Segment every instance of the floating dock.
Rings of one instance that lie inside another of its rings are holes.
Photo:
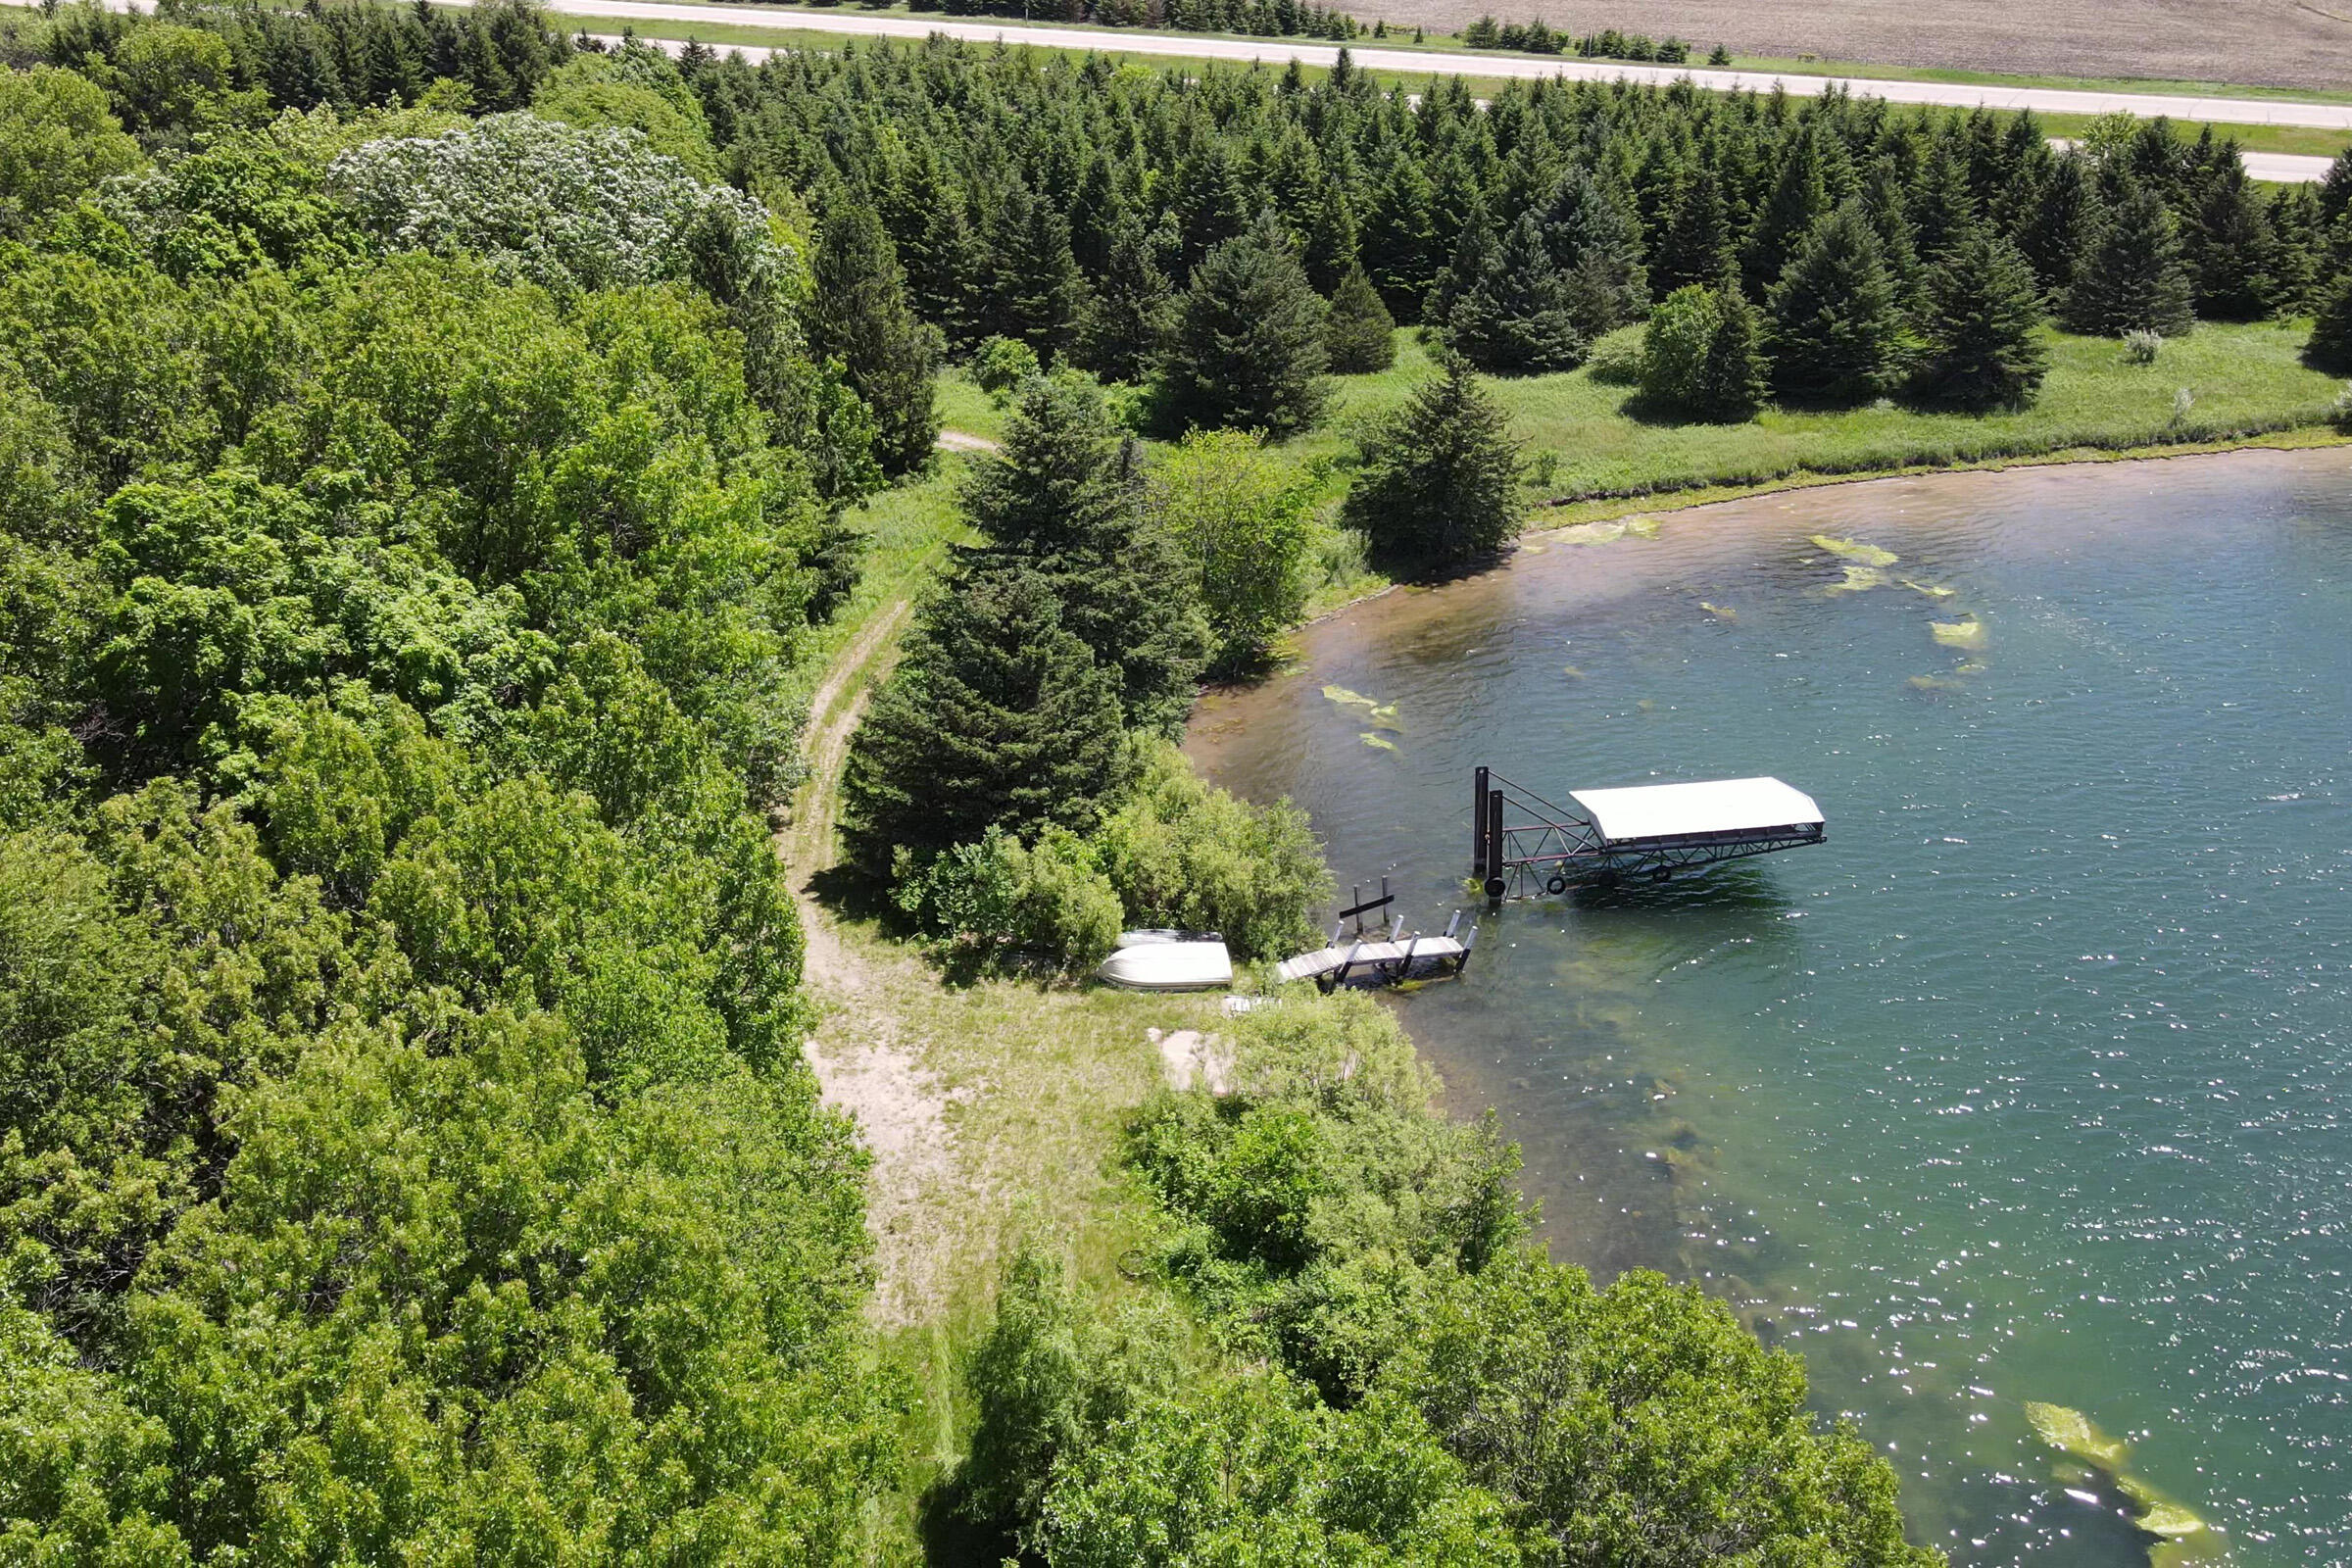
[[[1342,911],[1329,946],[1285,960],[1276,967],[1277,981],[1287,983],[1310,979],[1326,994],[1344,985],[1356,987],[1393,986],[1408,981],[1458,976],[1467,965],[1474,931],[1456,939],[1463,915],[1457,908],[1442,936],[1407,936],[1397,929],[1391,910],[1396,901],[1383,876],[1381,896],[1367,902],[1356,888],[1354,904]],[[1363,915],[1382,911],[1381,935],[1366,937]],[[1353,939],[1344,941],[1341,937],[1350,919],[1357,925]]]
[[[1577,886],[1658,880],[1725,861],[1826,842],[1826,821],[1814,799],[1775,778],[1755,778],[1575,791],[1564,808],[1481,766],[1475,774],[1474,874],[1491,900],[1564,893]]]

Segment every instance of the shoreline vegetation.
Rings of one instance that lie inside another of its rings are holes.
[[[1312,940],[1332,877],[1303,812],[1212,788],[1174,746],[1204,679],[1263,670],[1320,598],[1491,561],[1545,493],[1604,494],[1816,465],[2328,417],[2322,386],[2352,358],[2352,188],[2256,194],[2227,142],[2122,123],[2062,156],[2027,121],[1601,84],[1389,92],[1353,71],[1159,73],[934,44],[770,61],[580,46],[524,0],[464,10],[183,4],[153,18],[74,5],[0,21],[0,1536],[27,1560],[1000,1562],[1065,1568],[1245,1559],[1669,1568],[1714,1556],[1915,1568],[1888,1461],[1805,1406],[1805,1372],[1694,1288],[1635,1272],[1603,1288],[1541,1255],[1494,1125],[1450,1120],[1394,1014],[1363,998],[1298,996],[1253,1010],[1073,985],[1128,927],[1217,929],[1246,963]]]

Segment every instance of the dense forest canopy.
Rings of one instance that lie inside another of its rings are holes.
[[[1601,85],[1383,93],[1353,72],[1174,74],[934,44],[740,59],[588,47],[509,0],[472,10],[171,5],[156,19],[73,7],[0,22],[0,1558],[12,1562],[849,1562],[903,1465],[895,1392],[865,1338],[864,1157],[803,1065],[802,933],[768,832],[802,766],[792,672],[858,570],[848,507],[932,460],[934,369],[950,348],[1024,362],[1002,453],[975,464],[959,500],[976,535],[924,605],[850,764],[849,848],[911,919],[961,952],[1085,958],[1128,921],[1222,927],[1246,956],[1300,941],[1329,880],[1304,816],[1209,790],[1169,744],[1204,669],[1248,669],[1301,609],[1308,494],[1251,433],[1313,421],[1327,369],[1383,366],[1395,319],[1521,369],[1576,362],[1597,334],[1676,299],[1656,373],[1736,418],[1776,380],[1828,392],[1884,387],[1927,320],[1940,385],[2017,395],[2044,295],[2103,331],[2322,305],[2322,341],[2341,345],[2351,180],[2259,198],[2227,145],[2139,128],[2059,156],[2029,122]],[[1036,1561],[1278,1560],[1909,1563],[1886,1466],[1804,1413],[1802,1369],[1744,1337],[1724,1307],[1647,1277],[1601,1292],[1526,1250],[1504,1146],[1435,1115],[1408,1041],[1376,1009],[1298,1004],[1242,1027],[1239,1091],[1155,1099],[1125,1151],[1191,1325],[1117,1332],[1073,1305],[1050,1262],[1018,1262],[973,1377],[977,1429],[952,1499],[967,1526]],[[1519,469],[1498,415],[1458,356],[1410,410],[1364,494],[1475,551],[1508,536]],[[1155,458],[1092,372],[1157,381],[1160,413],[1193,431]],[[1820,342],[1762,344],[1804,311]]]

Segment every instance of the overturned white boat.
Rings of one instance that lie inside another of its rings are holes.
[[[1184,991],[1213,989],[1229,986],[1233,980],[1233,966],[1227,946],[1221,939],[1194,937],[1185,933],[1128,933],[1144,940],[1122,943],[1096,970],[1097,978],[1120,988],[1142,991]]]

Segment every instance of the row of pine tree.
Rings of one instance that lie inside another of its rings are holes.
[[[1097,59],[984,54],[939,42],[778,58],[759,67],[697,50],[682,63],[740,179],[810,187],[834,180],[878,218],[914,312],[956,346],[1001,336],[1117,380],[1163,370],[1171,396],[1279,431],[1312,420],[1311,371],[1348,356],[1393,321],[1428,323],[1480,369],[1522,374],[1576,367],[1597,339],[1683,287],[1704,289],[1750,359],[1728,379],[1803,401],[1849,402],[1901,389],[1976,407],[2029,398],[2039,376],[2035,329],[2048,314],[2081,333],[2182,335],[2201,318],[2239,320],[2323,311],[2352,276],[2352,165],[2319,187],[2256,185],[2227,139],[2183,139],[2162,121],[2109,124],[2081,148],[2056,149],[2031,116],[1903,110],[1836,92],[1815,100],[1613,83],[1516,82],[1483,105],[1458,78],[1388,93],[1345,63],[1314,87],[1296,70],[1146,74]],[[1219,332],[1250,335],[1262,395],[1204,388],[1193,366]],[[1753,398],[1734,391],[1713,412],[1735,417]]]

